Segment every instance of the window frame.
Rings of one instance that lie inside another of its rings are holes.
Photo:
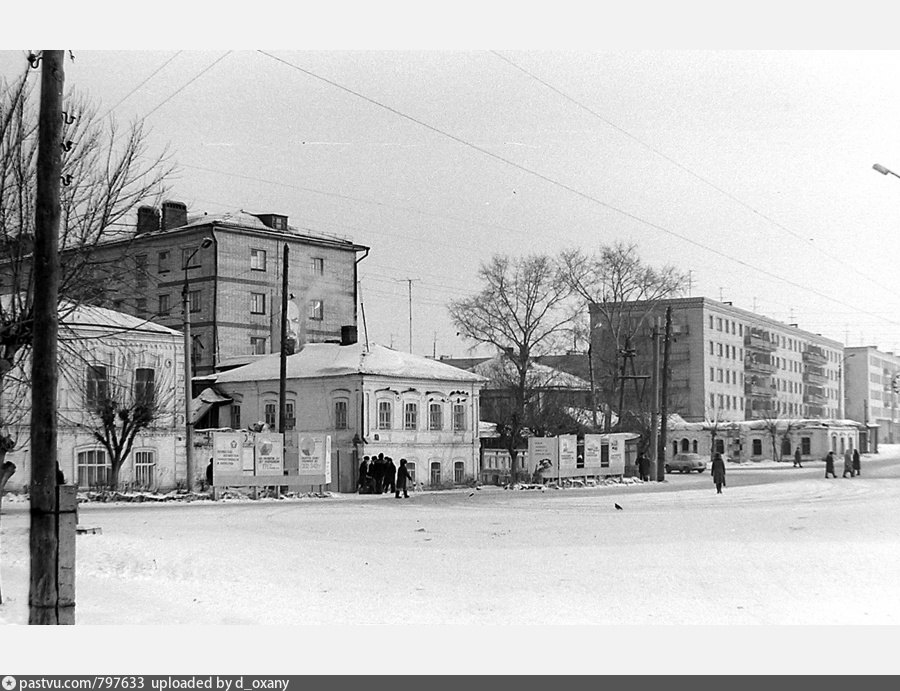
[[[109,394],[109,368],[103,364],[88,364],[86,367],[84,404],[87,409],[95,409],[99,407],[102,402],[108,398]]]
[[[428,421],[428,427],[429,431],[441,431],[444,429],[443,422],[443,404],[438,402],[429,402]],[[434,416],[436,412],[438,416]]]
[[[418,430],[418,402],[414,401],[406,401],[403,408],[404,430],[409,431],[414,431]]]
[[[250,267],[251,271],[267,272],[267,253],[265,249],[250,247]]]
[[[307,315],[307,319],[314,321],[324,321],[324,301],[320,299],[313,299],[308,302]]]
[[[106,450],[100,447],[95,447],[81,450],[76,453],[75,474],[76,485],[80,488],[101,487],[108,485],[108,478],[111,468]],[[82,458],[94,459],[94,462],[83,462]],[[87,482],[82,484],[83,473]],[[102,463],[98,462],[102,456]]]
[[[377,413],[376,426],[377,430],[388,430],[392,429],[393,419],[393,402],[385,399],[380,399],[376,401],[376,409]]]
[[[250,314],[257,315],[266,315],[267,301],[267,297],[266,293],[250,292]]]
[[[250,349],[252,355],[262,355],[266,354],[268,342],[268,338],[264,336],[250,336]],[[262,345],[262,350],[257,346]]]
[[[340,430],[349,428],[349,400],[346,398],[338,398],[333,401],[334,423],[335,428]]]

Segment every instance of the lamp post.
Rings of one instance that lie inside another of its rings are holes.
[[[892,175],[896,177],[900,177],[898,174],[885,167],[877,163],[872,166],[874,170],[884,175],[888,175],[888,174]]]
[[[186,487],[188,492],[192,492],[194,481],[193,438],[193,424],[191,420],[192,392],[192,349],[188,271],[191,261],[197,252],[212,245],[212,239],[207,237],[202,240],[200,245],[194,248],[184,261],[183,266],[184,279],[182,293],[184,343],[185,379],[184,383],[185,393],[185,449],[186,471]]]

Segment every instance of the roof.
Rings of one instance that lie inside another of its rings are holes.
[[[104,329],[108,329],[108,335],[114,335],[121,332],[153,333],[174,336],[181,336],[182,332],[170,328],[156,323],[117,311],[90,305],[74,305],[66,302],[61,302],[59,310],[65,315],[60,322],[61,328],[74,330],[78,327],[90,327]]]
[[[531,362],[527,374],[527,387],[535,389],[561,389],[590,390],[590,383],[576,376],[547,365]],[[469,370],[488,378],[493,386],[505,386],[507,382],[515,381],[517,376],[514,366],[510,360],[504,356],[497,356],[474,366]]]
[[[293,379],[336,377],[356,374],[402,378],[438,380],[443,381],[479,383],[486,381],[483,377],[428,358],[396,350],[377,344],[362,344],[342,345],[334,343],[311,343],[304,346],[301,351],[286,358],[286,378]],[[280,354],[276,353],[261,358],[253,363],[224,372],[218,376],[217,384],[251,381],[265,381],[280,379]]]

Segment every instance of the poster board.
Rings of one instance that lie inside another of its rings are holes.
[[[584,437],[584,453],[585,471],[589,474],[599,474],[601,469],[608,469],[609,465],[608,452],[604,454],[603,436],[598,434],[586,434]]]
[[[609,470],[604,472],[613,475],[624,475],[625,470],[626,452],[626,442],[627,434],[622,433],[618,434],[612,434],[608,435],[609,445]]]
[[[284,442],[281,434],[273,433],[256,433],[254,442],[255,476],[284,476]]]
[[[558,435],[558,457],[560,470],[564,473],[567,471],[574,471],[577,467],[577,435]]]
[[[545,478],[556,477],[558,470],[558,439],[555,437],[530,437],[528,440],[528,454],[529,469],[533,472],[540,470]]]

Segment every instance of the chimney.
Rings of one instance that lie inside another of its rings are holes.
[[[187,224],[187,206],[182,202],[168,200],[163,202],[162,207],[162,229],[167,230],[180,227]]]
[[[341,345],[344,346],[352,345],[357,343],[357,327],[354,325],[345,325],[341,327]]]
[[[138,210],[136,231],[138,235],[158,231],[160,228],[160,214],[159,210],[152,206],[140,206]]]

